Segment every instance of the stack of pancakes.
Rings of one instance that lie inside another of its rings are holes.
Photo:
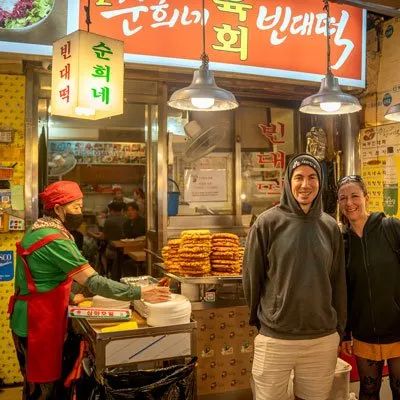
[[[239,261],[241,267],[243,264],[243,262],[244,252],[245,248],[241,246],[239,248]]]
[[[181,239],[169,239],[167,246],[164,246],[162,250],[162,256],[164,260],[164,264],[165,268],[168,272],[175,273],[181,273],[180,264],[179,248],[181,244]]]
[[[210,256],[211,264],[211,271],[212,275],[221,276],[240,275],[242,263],[240,261],[240,254],[239,239],[237,235],[229,233],[216,233],[212,235],[212,252]]]
[[[169,272],[179,275],[186,276],[208,276],[206,275],[222,276],[241,275],[244,248],[239,245],[239,239],[237,235],[229,233],[216,233],[212,235],[209,230],[187,230],[181,232],[180,239],[169,239],[167,246],[163,247],[162,252],[165,269]]]
[[[209,275],[211,271],[210,257],[211,249],[211,239],[212,237],[209,230],[187,230],[181,232],[181,243],[178,251],[180,260],[180,265],[181,273],[185,276],[200,276]]]

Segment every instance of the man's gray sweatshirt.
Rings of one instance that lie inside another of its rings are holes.
[[[250,324],[258,326],[261,334],[279,339],[309,339],[321,337],[337,332],[342,335],[346,322],[346,289],[343,241],[336,221],[322,210],[321,189],[314,201],[309,212],[305,214],[293,197],[290,186],[288,168],[285,177],[284,188],[280,204],[262,213],[251,228],[246,243],[243,267],[243,285],[246,300],[250,308]]]

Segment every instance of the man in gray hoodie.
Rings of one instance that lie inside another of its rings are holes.
[[[294,392],[297,399],[314,400],[324,400],[328,398],[334,376],[338,346],[346,321],[346,290],[343,242],[336,221],[322,210],[322,172],[318,160],[308,154],[301,154],[291,160],[286,171],[280,204],[262,213],[251,228],[247,239],[243,267],[243,283],[246,300],[250,309],[250,324],[259,327],[259,333],[254,340],[254,358],[252,372],[255,385],[256,400],[286,400],[290,374],[294,369]]]

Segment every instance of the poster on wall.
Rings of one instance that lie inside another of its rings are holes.
[[[185,188],[184,195],[185,202],[212,202],[227,201],[227,173],[226,169],[186,169],[184,175]]]
[[[66,169],[68,164],[116,165],[146,165],[146,160],[145,143],[111,142],[72,141],[49,141],[49,148],[48,159],[50,168],[56,169],[61,168]]]
[[[14,275],[14,260],[13,251],[0,251],[0,282],[5,281],[10,281],[13,279]]]
[[[360,131],[360,152],[362,176],[365,181],[369,194],[369,211],[382,211],[388,216],[400,217],[399,196],[400,172],[400,124],[389,124],[379,126],[375,128],[368,128]]]

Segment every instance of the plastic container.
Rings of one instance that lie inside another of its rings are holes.
[[[352,368],[351,365],[339,358],[338,357],[336,367],[334,380],[329,398],[327,400],[349,400],[349,395],[350,373]]]
[[[186,297],[191,301],[200,301],[200,285],[196,284],[181,283],[181,294]]]
[[[349,390],[351,365],[339,358],[338,357],[336,366],[334,379],[331,391],[328,400],[348,400],[350,395]],[[289,399],[292,400],[294,399],[293,388],[293,383],[294,373],[292,372],[290,380],[288,389]]]
[[[167,202],[168,206],[167,208],[168,212],[168,216],[174,216],[178,214],[180,193],[179,187],[175,181],[169,178],[168,177],[168,181],[174,184],[177,190],[178,191],[168,191],[167,195]]]

